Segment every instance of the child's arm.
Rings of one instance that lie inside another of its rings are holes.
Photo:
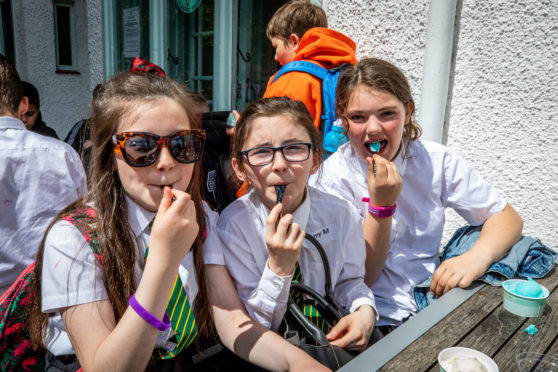
[[[104,300],[73,306],[61,312],[64,324],[81,365],[86,370],[107,370],[118,371],[143,370],[152,354],[159,331],[143,319],[129,306],[117,324],[115,320],[111,304],[108,300]],[[150,251],[141,280],[135,293],[136,299],[143,307],[157,318],[162,320],[180,263],[191,247],[198,233],[199,227],[196,222],[195,207],[187,193],[166,188],[157,215],[150,238]],[[177,200],[172,202],[173,195]]]
[[[246,225],[246,213],[251,213],[246,208],[226,210],[219,218],[217,231],[223,244],[223,250],[227,267],[234,280],[238,294],[251,317],[260,324],[273,330],[277,330],[286,311],[292,274],[302,246],[303,233],[296,223],[289,226],[293,216],[288,214],[282,217],[276,229],[275,222],[280,212],[280,205],[271,210],[266,222],[267,226],[265,231],[258,225]]]
[[[206,265],[206,275],[209,288],[210,300],[212,305],[215,324],[220,337],[225,346],[243,358],[263,368],[274,371],[329,371],[329,369],[317,362],[306,353],[288,342],[275,333],[257,323],[249,317],[237,293],[231,278],[225,266],[217,265]]]
[[[489,217],[483,225],[480,236],[471,249],[467,252],[460,256],[449,259],[443,262],[435,272],[432,278],[430,289],[433,294],[440,296],[456,286],[463,288],[467,288],[475,280],[485,274],[491,264],[502,258],[508,253],[511,248],[521,237],[523,222],[521,218],[511,206],[510,204],[506,204],[505,208],[501,211]]]
[[[300,253],[305,234],[296,223],[292,223],[293,219],[293,215],[289,214],[282,217],[276,227],[276,222],[280,215],[282,208],[282,203],[279,203],[271,210],[266,222],[266,243],[269,255],[268,264],[271,271],[280,276],[285,276],[292,275]]]
[[[335,284],[333,297],[343,313],[351,313],[340,320],[331,330],[327,336],[332,343],[343,348],[355,350],[361,350],[366,347],[378,315],[376,310],[374,297],[371,290],[363,281],[365,272],[362,257],[366,254],[361,227],[361,216],[352,208],[345,209],[346,213],[342,214],[343,208],[335,208],[338,213],[338,219],[343,222],[338,222],[338,246],[333,248],[341,254],[332,258],[343,263]]]
[[[392,217],[380,217],[374,216],[368,212],[363,225],[364,238],[366,243],[365,282],[369,287],[373,284],[382,270],[388,255],[390,245]],[[398,199],[402,186],[402,179],[395,164],[378,155],[374,155],[373,160],[376,165],[376,173],[374,176],[372,158],[367,158],[368,166],[368,186],[370,202],[371,205],[385,207],[394,205]]]

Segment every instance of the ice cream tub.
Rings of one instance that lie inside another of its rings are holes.
[[[457,371],[464,372],[498,372],[499,369],[496,363],[489,357],[481,352],[473,349],[462,347],[450,347],[452,348],[447,348],[441,351],[438,356],[438,361],[440,369],[440,372],[453,372]]]
[[[548,289],[539,285],[541,291],[533,295],[520,290],[529,281],[515,279],[505,281],[502,285],[503,287],[503,304],[505,309],[513,314],[525,317],[537,317],[542,316],[549,293]]]

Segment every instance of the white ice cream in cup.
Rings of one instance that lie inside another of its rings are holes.
[[[488,356],[476,350],[463,347],[450,347],[452,348],[447,348],[441,351],[438,356],[438,361],[440,369],[440,372],[499,372],[499,369],[495,362]]]

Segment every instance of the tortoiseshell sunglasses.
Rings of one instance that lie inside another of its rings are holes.
[[[205,130],[197,129],[191,130],[184,130],[168,136],[160,136],[145,132],[124,132],[116,134],[112,136],[112,141],[114,145],[114,151],[122,154],[127,164],[133,167],[143,167],[151,165],[157,160],[162,147],[167,147],[173,158],[180,163],[193,163],[199,160],[203,151],[206,135]]]

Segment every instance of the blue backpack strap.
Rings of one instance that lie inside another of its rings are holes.
[[[322,98],[323,106],[321,119],[323,124],[322,129],[324,136],[331,131],[333,123],[335,119],[335,100],[337,84],[339,76],[342,70],[350,64],[346,63],[329,70],[327,75],[324,79],[322,86]]]
[[[286,64],[279,70],[272,82],[273,83],[281,76],[286,73],[294,71],[303,72],[310,74],[323,80],[327,76],[328,70],[316,64],[306,61],[294,61]]]

